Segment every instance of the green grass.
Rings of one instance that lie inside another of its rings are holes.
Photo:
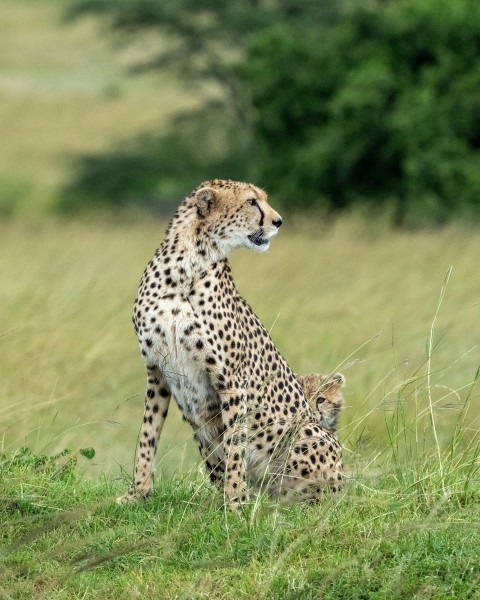
[[[346,407],[339,426],[349,481],[343,494],[325,500],[319,507],[279,506],[264,500],[240,516],[225,514],[220,500],[204,479],[190,433],[174,409],[169,416],[159,451],[156,492],[147,503],[133,507],[115,505],[112,500],[127,488],[142,413],[144,374],[130,320],[131,306],[143,268],[163,236],[164,222],[8,222],[0,225],[0,270],[1,286],[0,341],[1,504],[2,540],[0,588],[4,598],[205,598],[474,598],[480,581],[479,397],[477,383],[480,360],[477,331],[480,285],[477,272],[478,232],[453,229],[410,233],[375,230],[352,218],[323,226],[293,225],[287,221],[265,256],[243,251],[233,257],[233,271],[240,289],[272,333],[273,339],[296,371],[340,370],[347,376]],[[94,447],[96,455],[88,461],[79,450]],[[50,459],[34,458],[54,455],[69,447],[73,452]],[[19,451],[27,445],[33,453]]]
[[[152,499],[137,506],[116,506],[112,499],[123,487],[105,478],[92,483],[80,479],[73,463],[60,464],[66,457],[38,464],[30,454],[18,454],[2,461],[2,502],[0,511],[3,524],[0,588],[4,598],[157,598],[254,599],[419,598],[474,598],[480,577],[478,484],[476,496],[454,496],[430,502],[431,486],[421,491],[387,475],[378,476],[374,490],[352,483],[345,494],[325,499],[320,507],[278,506],[265,500],[239,515],[225,514],[219,498],[202,477],[193,473],[162,481]]]

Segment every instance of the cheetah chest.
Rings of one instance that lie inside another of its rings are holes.
[[[139,339],[141,350],[147,364],[155,364],[164,375],[173,396],[186,420],[194,427],[201,427],[212,418],[213,414],[218,414],[220,405],[218,395],[212,386],[210,378],[205,368],[206,342],[207,336],[201,321],[196,317],[194,308],[189,302],[178,298],[161,300],[158,305],[155,320],[151,327],[140,332]]]

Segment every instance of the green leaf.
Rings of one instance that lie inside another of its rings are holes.
[[[86,448],[83,448],[79,450],[79,453],[83,456],[89,460],[90,460],[95,456],[95,452],[94,448],[90,447]]]

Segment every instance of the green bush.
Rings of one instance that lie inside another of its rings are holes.
[[[107,152],[74,157],[72,180],[64,190],[58,209],[64,212],[94,208],[100,205],[115,209],[133,206],[169,214],[181,197],[201,181],[215,177],[253,180],[258,159],[258,147],[252,135],[250,102],[236,67],[245,58],[248,36],[269,27],[274,23],[286,21],[299,28],[305,20],[326,23],[335,22],[342,10],[345,0],[273,0],[218,0],[214,3],[203,0],[73,0],[66,5],[66,20],[93,13],[121,37],[124,45],[145,34],[159,42],[148,59],[141,59],[130,69],[134,72],[152,71],[175,72],[204,103],[200,110],[178,116],[162,135],[157,133],[140,136],[132,140],[123,140]],[[259,185],[270,185],[265,179]]]
[[[181,196],[200,181],[214,176],[248,179],[265,186],[290,209],[320,208],[332,212],[363,204],[392,214],[397,225],[439,224],[453,218],[478,219],[480,212],[480,5],[479,0],[372,0],[364,3],[345,0],[254,0],[208,2],[148,0],[109,1],[75,0],[71,13],[100,12],[126,39],[154,29],[164,41],[153,60],[137,65],[137,70],[172,68],[191,83],[205,80],[216,86],[218,104],[177,120],[167,134],[134,140],[106,154],[81,157],[76,164],[76,177],[65,195],[69,207],[82,207],[86,202],[155,207]]]
[[[271,182],[272,190],[291,206],[320,206],[336,209],[362,202],[394,206],[396,223],[442,222],[458,214],[468,217],[480,216],[480,4],[475,0],[403,0],[405,1],[362,5],[346,12],[343,18],[327,28],[316,21],[301,28],[284,21],[251,35],[247,59],[241,69],[244,84],[250,91],[255,113],[255,136],[261,152],[256,178]]]

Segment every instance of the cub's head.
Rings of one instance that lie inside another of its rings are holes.
[[[344,398],[341,389],[345,384],[345,378],[342,374],[338,373],[334,375],[316,374],[296,375],[302,387],[308,402],[319,425],[323,428],[335,433],[338,427],[338,417],[340,412],[344,406]]]
[[[232,250],[241,247],[246,247],[261,252],[268,249],[271,238],[276,235],[282,223],[282,217],[268,205],[266,192],[251,184],[228,180],[215,179],[201,184],[193,193],[192,198],[196,208],[196,213],[199,225],[205,234],[209,235],[212,239],[224,252],[226,257]]]

